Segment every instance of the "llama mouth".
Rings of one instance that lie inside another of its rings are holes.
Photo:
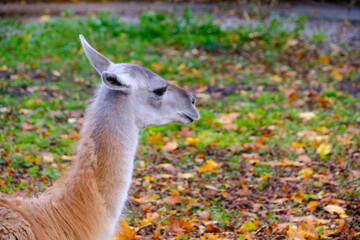
[[[184,113],[181,115],[183,116],[190,121],[190,123],[194,122],[194,119]]]

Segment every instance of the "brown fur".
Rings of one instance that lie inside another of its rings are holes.
[[[90,107],[81,135],[82,137],[77,147],[76,159],[65,179],[60,180],[61,184],[57,187],[53,186],[37,198],[25,198],[2,195],[0,205],[0,229],[5,229],[5,226],[12,225],[11,230],[0,230],[2,239],[16,239],[12,236],[17,233],[17,239],[34,239],[40,240],[71,239],[108,239],[113,227],[114,218],[119,217],[114,214],[119,200],[118,196],[121,189],[125,189],[125,195],[130,183],[123,180],[124,175],[128,176],[130,171],[130,180],[132,171],[125,167],[127,162],[132,162],[136,147],[137,137],[132,141],[125,136],[122,140],[113,136],[115,133],[107,131],[108,124],[103,121],[101,126],[95,128],[96,122],[96,107]],[[124,150],[124,144],[129,145],[129,141],[134,146]],[[22,232],[30,237],[21,237]],[[14,226],[13,222],[22,222]]]

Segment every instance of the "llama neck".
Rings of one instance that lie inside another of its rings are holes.
[[[82,168],[89,165],[93,168],[95,180],[100,194],[103,198],[108,214],[116,223],[120,215],[127,197],[131,181],[133,169],[133,161],[137,145],[139,130],[135,125],[135,121],[129,110],[133,107],[125,96],[110,90],[103,86],[99,89],[99,93],[93,104],[88,110],[86,120],[82,132],[82,137],[78,146],[78,160],[76,168]]]

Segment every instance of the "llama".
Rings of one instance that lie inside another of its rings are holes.
[[[94,100],[87,110],[84,123],[76,149],[76,158],[66,177],[62,178],[61,183],[51,187],[38,197],[28,198],[0,195],[0,239],[35,239],[39,240],[72,239],[86,240],[91,239],[110,239],[114,232],[126,200],[131,182],[134,158],[140,130],[150,126],[161,125],[176,122],[187,124],[199,119],[199,114],[195,106],[195,98],[183,89],[168,83],[155,73],[139,65],[122,63],[118,64],[113,63],[90,46],[81,34],[80,40],[85,53],[92,65],[100,74],[102,81]]]

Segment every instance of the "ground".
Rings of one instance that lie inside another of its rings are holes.
[[[103,12],[79,16],[65,10],[59,18],[42,16],[37,23],[24,24],[12,19],[3,19],[0,23],[0,155],[0,188],[1,192],[28,195],[35,195],[51,185],[71,163],[74,144],[82,124],[85,110],[100,79],[87,61],[78,41],[78,34],[82,33],[94,47],[116,62],[134,62],[149,68],[171,82],[183,86],[195,94],[201,119],[190,126],[177,124],[150,128],[142,132],[135,163],[133,182],[125,215],[119,223],[124,231],[113,239],[254,239],[276,237],[280,239],[327,239],[360,238],[360,190],[360,109],[359,34],[329,40],[326,32],[318,31],[307,32],[308,22],[305,17],[277,18],[267,24],[241,25],[231,28],[222,28],[209,16],[195,16],[187,9],[183,14],[177,15],[148,12],[141,16],[139,21],[124,23],[117,16]],[[354,31],[358,25],[345,22],[336,22],[345,31]]]

